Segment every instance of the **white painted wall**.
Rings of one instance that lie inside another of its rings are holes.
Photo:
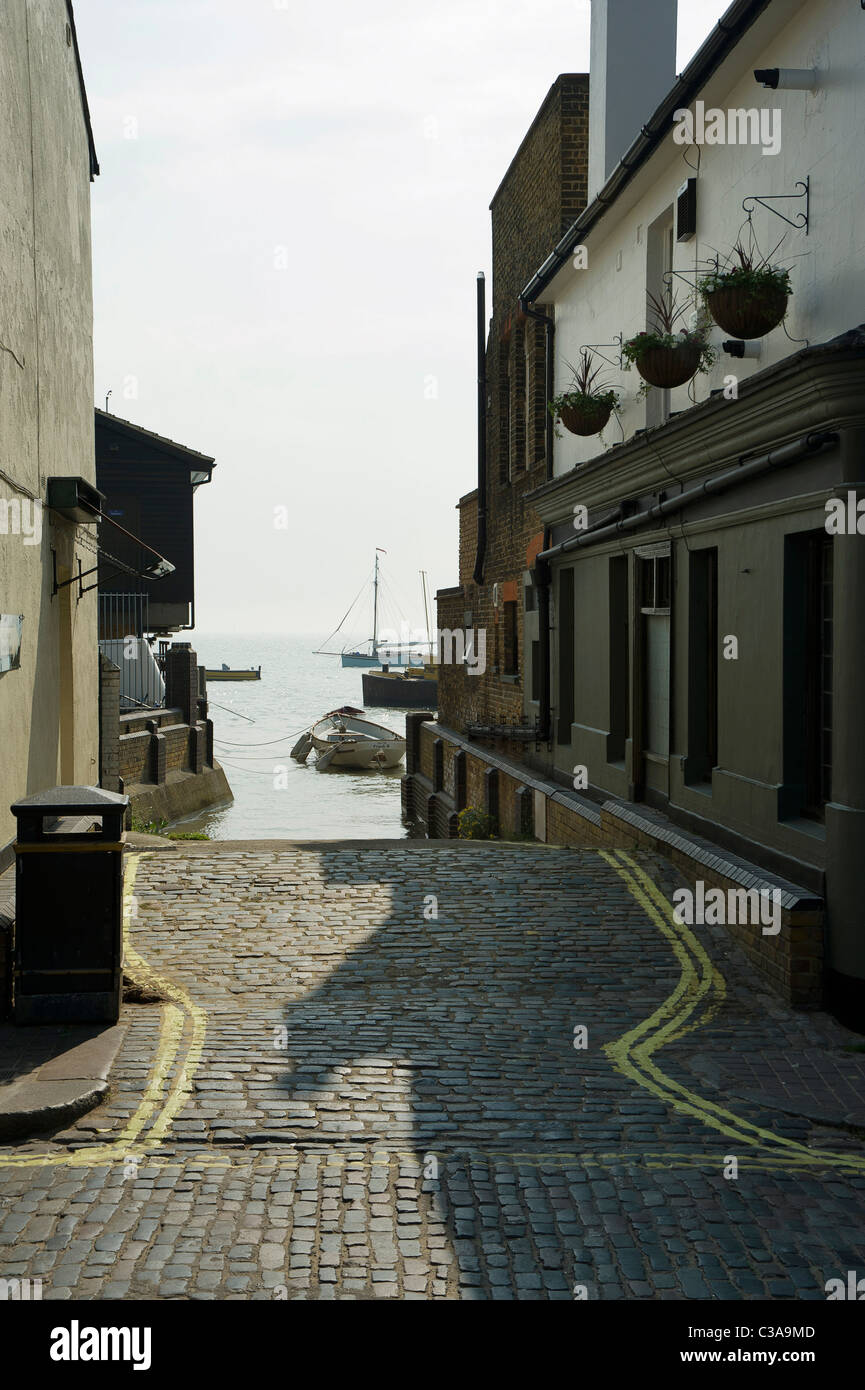
[[[95,482],[92,359],[92,304],[88,142],[73,48],[68,42],[65,0],[3,0],[0,21],[0,341],[12,352],[0,351],[0,501],[44,499],[47,477],[71,473]],[[15,833],[8,805],[20,795],[62,782],[95,783],[98,779],[98,721],[97,612],[95,590],[77,603],[72,590],[52,599],[52,546],[62,570],[69,574],[79,552],[87,569],[88,553],[75,551],[76,528],[44,512],[41,543],[33,545],[10,525],[0,535],[0,611],[25,615],[20,669],[0,676],[0,846]]]
[[[727,108],[770,106],[781,111],[781,147],[778,155],[762,155],[760,146],[703,145],[699,159],[697,236],[674,247],[674,268],[686,271],[734,243],[745,218],[741,203],[749,194],[790,193],[798,180],[811,179],[811,224],[807,237],[758,206],[753,217],[760,248],[769,252],[786,230],[787,236],[774,259],[790,266],[794,290],[785,326],[792,338],[821,342],[865,321],[865,42],[865,10],[847,0],[802,4],[800,0],[776,0],[700,94],[707,107]],[[696,150],[675,145],[671,133],[587,239],[588,269],[576,271],[569,262],[541,297],[554,305],[556,324],[556,392],[568,389],[567,360],[576,361],[582,343],[609,343],[620,332],[627,338],[645,327],[646,230],[674,199],[678,187],[692,172],[682,155],[696,163]],[[732,372],[741,380],[805,346],[789,340],[781,326],[763,339],[759,358],[738,360],[722,354],[710,375],[696,377],[692,389],[701,401]],[[601,438],[582,439],[564,432],[555,444],[555,474],[562,474],[622,439],[614,418]],[[611,384],[622,391],[621,419],[626,438],[646,425],[646,403],[636,397],[641,381],[635,368],[622,372],[615,366],[606,371]],[[768,91],[753,80],[754,67],[818,68],[820,85],[816,91]],[[688,387],[671,392],[671,411],[689,408]],[[790,216],[802,205],[793,201],[777,205]],[[718,344],[729,335],[714,327],[711,340]],[[689,294],[688,284],[678,281],[683,297]],[[615,348],[602,349],[615,358]]]

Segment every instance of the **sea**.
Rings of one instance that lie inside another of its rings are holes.
[[[225,770],[234,798],[232,802],[176,823],[174,830],[203,832],[213,839],[272,839],[407,838],[408,832],[401,819],[400,781],[405,765],[387,771],[316,771],[314,752],[305,765],[294,762],[289,753],[302,732],[328,711],[346,703],[364,709],[360,668],[343,668],[338,656],[315,654],[322,639],[312,636],[286,636],[269,634],[201,633],[197,630],[188,637],[197,653],[199,663],[209,668],[261,668],[261,681],[211,681],[208,686],[209,713],[213,722],[215,757]],[[405,734],[405,711],[366,708],[370,719]]]

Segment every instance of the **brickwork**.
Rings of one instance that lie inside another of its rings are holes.
[[[100,651],[99,659],[100,699],[100,787],[110,791],[118,792],[120,775],[119,762],[120,678],[120,670]]]
[[[118,760],[119,774],[125,785],[132,783],[146,782],[150,780],[151,751],[151,737],[148,732],[121,735],[119,741]]]
[[[190,643],[180,643],[174,642],[168,652],[165,663],[165,698],[167,706],[175,706],[182,711],[183,721],[188,724],[196,723],[198,716],[199,681],[197,656]]]
[[[585,205],[587,181],[588,76],[568,73],[557,78],[492,200],[492,314],[487,345],[487,545],[482,586],[473,581],[477,544],[477,492],[460,499],[459,589],[442,590],[438,596],[439,629],[468,626],[486,631],[486,672],[471,677],[463,667],[442,666],[439,682],[439,711],[444,724],[462,731],[468,723],[520,724],[523,717],[523,679],[526,667],[523,639],[524,572],[527,568],[527,549],[543,529],[534,511],[523,499],[545,476],[546,385],[544,324],[518,311],[519,291]],[[516,661],[507,661],[501,589],[505,583],[516,587]],[[501,746],[518,757],[520,744]],[[493,604],[493,585],[499,586],[499,605]]]

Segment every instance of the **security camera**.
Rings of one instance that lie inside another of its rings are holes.
[[[739,359],[759,357],[761,352],[761,344],[760,340],[729,339],[721,343],[722,351],[731,356]]]
[[[769,68],[765,69],[754,70],[754,77],[764,88],[775,90],[779,89],[814,90],[817,85],[817,69],[801,69]]]

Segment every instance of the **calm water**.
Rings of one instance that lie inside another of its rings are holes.
[[[329,710],[345,703],[363,708],[361,669],[342,669],[339,658],[313,655],[317,638],[193,633],[190,638],[202,665],[219,668],[223,662],[233,668],[262,667],[261,682],[211,682],[208,691],[217,760],[223,765],[235,798],[231,805],[182,822],[182,829],[203,829],[214,839],[263,838],[404,838],[407,832],[400,819],[400,780],[405,765],[389,771],[316,772],[314,753],[305,765],[296,764],[288,754],[302,731]],[[405,711],[367,710],[371,719],[405,734]]]

